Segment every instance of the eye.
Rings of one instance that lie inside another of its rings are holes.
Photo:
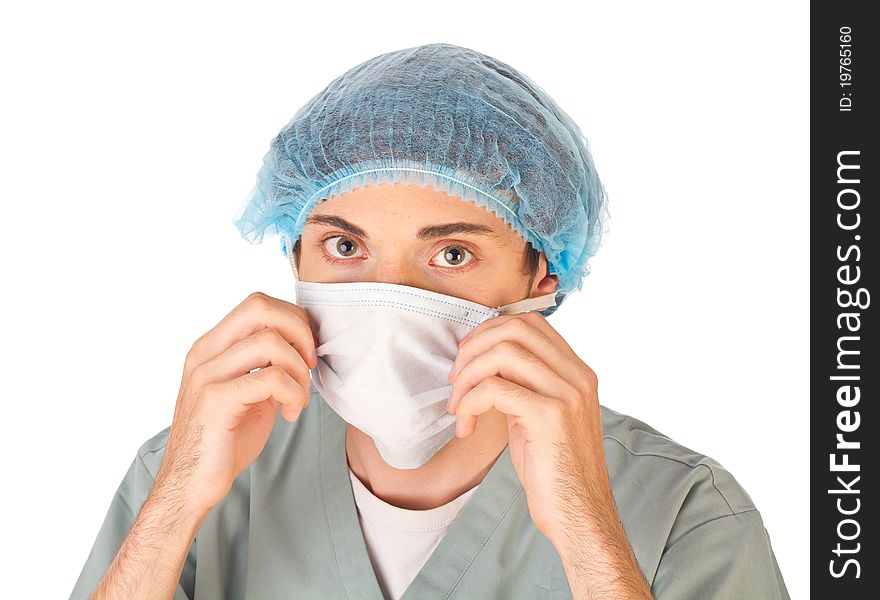
[[[461,267],[471,262],[474,258],[473,254],[468,250],[462,246],[458,245],[451,245],[442,249],[435,257],[446,263],[446,265],[441,264],[441,266],[457,267]]]
[[[335,236],[327,239],[323,242],[325,248],[331,256],[339,258],[351,258],[356,257],[357,243],[353,241],[350,237],[342,236]]]

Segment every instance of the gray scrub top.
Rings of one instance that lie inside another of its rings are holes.
[[[208,513],[188,553],[173,600],[383,599],[369,558],[356,511],[345,451],[345,423],[325,402],[312,383],[311,401],[294,424],[284,420],[279,411],[266,447],[250,467],[236,479],[229,494]],[[639,420],[601,406],[606,459],[618,512],[639,564],[657,600],[758,599],[790,599],[760,515],[747,493],[719,462],[685,448]],[[447,598],[474,599],[569,599],[571,594],[561,560],[551,543],[536,528],[529,515],[526,496],[505,448],[400,600]],[[120,485],[70,597],[85,600],[109,566],[150,491],[165,451],[170,426],[143,443]]]

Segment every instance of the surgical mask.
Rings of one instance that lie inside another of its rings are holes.
[[[423,465],[454,437],[456,417],[447,412],[446,405],[452,388],[447,378],[458,352],[458,343],[479,324],[495,316],[538,310],[555,305],[555,293],[525,299],[495,308],[440,293],[399,284],[369,282],[321,283],[297,281],[296,302],[307,312],[317,341],[318,365],[311,371],[314,385],[330,407],[344,420],[371,437],[384,461],[396,469],[414,469]]]

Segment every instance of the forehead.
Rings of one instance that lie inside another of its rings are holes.
[[[399,232],[431,225],[439,225],[455,222],[464,222],[476,224],[492,230],[499,241],[508,241],[512,238],[519,238],[518,234],[500,218],[487,209],[475,203],[430,187],[397,183],[393,184],[368,185],[332,197],[317,205],[311,215],[340,216],[369,232],[380,231],[393,222],[393,229]],[[393,233],[386,230],[382,233]]]

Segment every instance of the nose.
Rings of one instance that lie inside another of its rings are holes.
[[[370,281],[388,283],[417,287],[421,287],[417,272],[407,261],[400,259],[386,259],[378,262],[368,275]]]

